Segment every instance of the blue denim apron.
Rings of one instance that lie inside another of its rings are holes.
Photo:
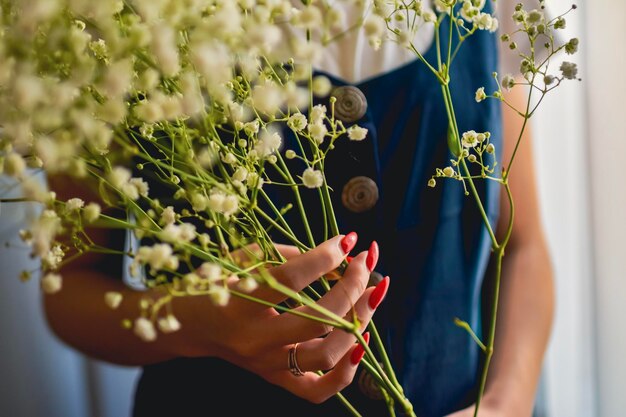
[[[451,158],[446,139],[448,122],[440,86],[431,72],[420,61],[413,61],[399,68],[355,85],[367,98],[367,111],[357,124],[368,129],[368,138],[360,142],[340,140],[328,156],[326,170],[330,186],[335,190],[332,197],[341,232],[357,231],[359,242],[353,253],[367,249],[372,239],[379,242],[382,254],[376,270],[391,277],[390,291],[375,316],[398,376],[419,417],[440,417],[470,404],[474,401],[481,360],[479,349],[468,333],[453,324],[455,317],[465,320],[481,335],[481,290],[490,255],[490,240],[472,197],[466,196],[462,184],[454,180],[439,180],[436,189],[426,186],[436,167],[448,166]],[[207,359],[181,359],[146,367],[136,393],[135,416],[170,411],[178,415],[220,415],[213,401],[231,403],[229,415],[249,414],[278,416],[349,415],[334,398],[319,406],[312,405],[221,360]],[[465,42],[451,68],[453,99],[460,131],[490,131],[497,150],[501,149],[501,115],[499,103],[494,100],[476,103],[473,96],[477,88],[485,86],[487,92],[496,89],[491,73],[497,69],[496,35],[479,31]],[[374,179],[380,197],[371,209],[356,214],[342,205],[341,189],[355,175]],[[383,401],[366,398],[355,382],[343,392],[364,415],[387,416]],[[499,185],[492,182],[478,181],[477,185],[492,225],[497,221],[499,209]],[[304,200],[310,210],[316,237],[321,240],[315,211],[320,206],[316,191],[303,190]],[[441,26],[441,45],[447,45],[448,21]],[[429,62],[437,62],[434,44],[424,55]],[[335,86],[348,85],[344,80],[328,75]]]

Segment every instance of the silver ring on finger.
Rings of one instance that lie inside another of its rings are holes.
[[[288,369],[294,376],[299,377],[303,376],[304,372],[299,368],[297,361],[297,351],[298,343],[296,343],[289,349],[288,356]]]

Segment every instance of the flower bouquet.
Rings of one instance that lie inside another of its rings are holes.
[[[397,378],[377,327],[370,322],[365,336],[358,314],[339,315],[317,302],[340,281],[348,261],[303,290],[293,289],[271,273],[287,260],[282,244],[290,244],[303,254],[341,233],[333,201],[332,178],[327,177],[327,157],[345,141],[368,141],[368,132],[351,113],[363,97],[337,88],[327,76],[314,70],[323,50],[352,32],[363,31],[373,49],[392,41],[414,53],[440,87],[446,111],[449,163],[435,169],[425,186],[436,187],[439,180],[456,180],[475,201],[491,242],[497,265],[493,312],[486,340],[482,340],[467,322],[456,318],[456,324],[471,334],[486,356],[476,404],[480,404],[493,351],[501,263],[512,231],[514,208],[508,181],[515,155],[500,169],[490,131],[459,130],[452,93],[453,63],[465,41],[480,31],[495,32],[499,21],[485,9],[485,0],[436,0],[432,6],[420,1],[359,1],[357,25],[345,28],[342,9],[324,2],[179,0],[102,0],[16,0],[0,2],[2,25],[0,41],[0,118],[3,174],[18,180],[23,196],[22,200],[41,202],[42,212],[21,235],[41,262],[41,286],[49,295],[63,289],[62,267],[87,253],[115,254],[126,258],[123,274],[137,286],[159,296],[142,298],[135,317],[128,317],[121,324],[148,343],[183,326],[172,310],[173,300],[183,297],[202,297],[218,306],[226,306],[233,296],[353,334],[361,347],[362,363],[393,414],[396,409],[415,416],[414,409]],[[520,58],[523,83],[512,76],[492,74],[496,88],[482,87],[475,92],[475,102],[492,99],[506,103],[503,89],[528,88],[528,107],[516,110],[526,123],[545,95],[566,79],[576,79],[576,65],[564,61],[556,73],[549,64],[558,51],[577,52],[577,38],[558,45],[553,33],[566,25],[564,15],[549,20],[541,10],[526,10],[520,5],[514,10],[518,31],[501,37]],[[477,181],[489,181],[503,187],[511,203],[507,234],[498,240],[483,204]],[[32,176],[42,170],[47,176],[78,179],[84,190],[63,190],[45,187]],[[413,43],[415,33],[426,26],[434,31],[436,60],[429,60]],[[124,230],[126,245],[103,245],[91,236],[96,229]],[[113,310],[125,302],[120,292],[107,292],[102,299]],[[279,303],[257,296],[260,287],[282,294]],[[289,368],[298,371],[295,348],[289,352]],[[342,394],[336,394],[354,416],[360,414]],[[357,207],[367,195],[357,186],[354,196]],[[343,240],[351,247],[356,235],[349,234]],[[34,271],[24,271],[21,278],[29,279]],[[518,42],[528,42],[529,48],[518,47]],[[371,334],[374,349],[367,344]]]

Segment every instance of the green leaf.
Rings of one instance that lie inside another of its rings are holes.
[[[448,148],[453,155],[458,158],[459,157],[461,153],[461,149],[459,140],[455,133],[455,132],[451,125],[449,125],[447,137]]]

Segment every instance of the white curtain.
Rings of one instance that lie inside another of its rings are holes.
[[[626,187],[623,181],[623,157],[626,153],[626,138],[622,125],[625,115],[626,79],[623,74],[626,63],[626,26],[622,23],[626,13],[626,2],[619,0],[596,0],[578,4],[578,10],[567,17],[567,35],[581,37],[581,54],[574,57],[560,57],[578,63],[583,83],[571,82],[559,89],[546,103],[535,123],[536,133],[535,149],[537,157],[544,217],[556,272],[557,298],[556,320],[547,357],[545,377],[548,415],[555,417],[620,417],[625,415],[626,399],[624,392],[626,334],[623,318],[626,312],[626,246],[623,242],[626,231]],[[548,3],[556,10],[566,10],[571,4],[571,0],[554,0]]]

